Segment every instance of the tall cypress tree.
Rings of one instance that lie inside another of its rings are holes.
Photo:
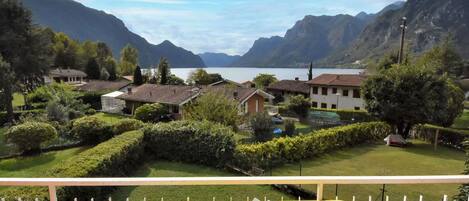
[[[88,79],[100,79],[101,72],[100,69],[99,65],[96,59],[97,58],[90,58],[86,66],[86,68],[85,70],[87,74]]]
[[[162,57],[158,66],[157,79],[158,77],[158,84],[163,85],[167,85],[170,77],[171,76],[169,64],[167,60],[167,59]]]
[[[312,73],[313,69],[313,63],[311,62],[309,66],[308,76],[308,80],[312,80],[313,78],[313,71]]]
[[[141,69],[139,66],[137,66],[134,72],[134,76],[133,83],[138,86],[143,84],[144,83],[142,74]]]

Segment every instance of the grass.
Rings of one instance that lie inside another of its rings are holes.
[[[14,93],[13,95],[13,99],[12,104],[13,102],[13,107],[25,106],[23,105],[25,105],[24,98],[23,94],[19,93]]]
[[[126,118],[125,116],[117,114],[101,113],[97,113],[93,115],[91,115],[98,118],[111,124],[117,123],[120,120]]]
[[[228,201],[231,195],[234,201],[242,201],[246,200],[246,196],[249,196],[251,200],[255,197],[262,201],[265,195],[269,200],[279,200],[282,196],[290,198],[286,195],[274,190],[269,186],[184,186],[165,186],[161,187],[149,186],[141,186],[139,187],[122,187],[112,194],[113,200],[124,200],[128,197],[132,200],[141,200],[145,197],[149,200],[160,200],[163,196],[165,201],[180,201],[185,200],[189,195],[191,201],[203,201],[212,200],[212,196],[219,200]],[[142,166],[133,176],[136,177],[199,177],[204,176],[208,177],[213,176],[232,176],[234,175],[223,171],[208,167],[171,162],[161,162],[152,162]]]
[[[469,101],[464,101],[464,108],[469,109]]]
[[[313,131],[313,128],[309,125],[308,124],[297,121],[295,121],[295,128],[297,133],[300,134],[307,134]],[[276,125],[276,127],[281,128],[283,130],[285,130],[285,125],[284,123],[280,125]]]
[[[460,128],[469,129],[469,110],[467,109],[466,108],[461,116],[462,117],[457,118],[454,123],[451,127],[454,128]]]
[[[389,147],[384,145],[365,145],[329,153],[319,158],[302,162],[302,175],[315,176],[343,176],[347,175],[352,176],[366,175],[370,176],[377,175],[440,175],[461,174],[464,169],[464,165],[465,153],[444,147],[439,147],[437,151],[433,151],[432,145],[419,141],[414,141],[413,145],[406,148]],[[407,195],[408,200],[417,200],[420,194],[424,195],[424,200],[440,200],[444,194],[453,195],[457,194],[458,185],[387,185],[386,190],[391,200],[402,200],[403,195]],[[339,198],[346,199],[351,199],[353,195],[357,196],[357,200],[366,200],[370,194],[374,200],[379,198],[381,185],[341,185],[338,189]],[[299,164],[289,164],[273,170],[273,175],[280,176],[287,176],[299,175]],[[335,185],[325,185],[325,198],[335,198]],[[306,188],[315,189],[315,186],[307,186]]]

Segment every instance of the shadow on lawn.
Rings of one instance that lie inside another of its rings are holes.
[[[460,160],[464,160],[464,154],[455,154],[453,153],[458,152],[465,153],[459,150],[446,147],[442,145],[438,145],[437,149],[435,151],[433,145],[425,142],[417,141],[418,142],[414,142],[406,147],[402,148],[404,151],[415,154],[423,155],[431,157],[436,157],[444,159]]]

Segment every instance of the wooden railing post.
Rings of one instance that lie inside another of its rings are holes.
[[[316,195],[317,199],[315,200],[319,201],[322,201],[323,199],[323,187],[324,187],[322,183],[318,183],[320,184],[317,184],[317,188]]]
[[[57,201],[56,186],[51,186],[53,185],[49,186],[49,195],[50,201]]]

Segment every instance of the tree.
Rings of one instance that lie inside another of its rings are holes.
[[[256,87],[260,88],[261,89],[265,89],[263,88],[267,87],[273,83],[277,82],[278,81],[275,75],[267,74],[260,74],[256,76],[253,81],[256,85]]]
[[[311,62],[309,66],[308,73],[308,80],[312,80],[313,78],[313,63]]]
[[[96,45],[96,58],[99,64],[102,64],[99,62],[103,62],[106,58],[111,57],[113,57],[112,50],[108,47],[106,43],[102,42],[98,42]]]
[[[449,112],[456,112],[456,116],[459,115],[457,110],[459,106],[448,106],[455,104],[462,105],[462,102],[456,103],[459,99],[459,92],[450,85],[447,76],[436,76],[433,70],[419,66],[402,65],[395,65],[391,68],[380,72],[378,74],[367,79],[362,87],[363,95],[366,107],[369,113],[385,121],[394,126],[398,134],[407,138],[412,127],[417,124],[434,123],[448,123],[454,121],[454,116],[447,113]]]
[[[173,74],[169,77],[168,84],[169,85],[186,85],[183,79],[180,78]]]
[[[97,58],[97,52],[98,47],[97,43],[90,41],[84,41],[86,42],[81,43],[77,53],[78,55],[78,66],[82,69],[84,68],[89,60],[89,59],[93,58]]]
[[[193,120],[197,121],[201,121],[205,120],[222,124],[226,126],[230,126],[233,130],[237,130],[240,120],[238,107],[238,103],[235,101],[226,97],[223,93],[208,92],[204,94],[200,97],[194,102],[187,106],[184,110],[183,114],[185,119]]]
[[[7,75],[2,75],[2,78],[6,78],[11,79],[2,81],[10,84],[0,86],[0,91],[7,113],[9,121],[14,121],[12,99],[12,95],[15,88],[25,93],[31,90],[41,83],[43,76],[47,74],[52,61],[52,38],[47,30],[34,27],[31,20],[31,13],[27,10],[17,1],[0,1],[0,54],[3,58],[3,61],[9,64],[2,67],[8,70],[0,74],[10,73]]]
[[[265,112],[261,113],[257,113],[250,117],[250,124],[252,131],[253,129],[254,138],[258,141],[262,142],[267,141],[272,139],[273,137],[274,123],[273,125],[272,118]]]
[[[12,127],[5,133],[5,139],[7,143],[11,143],[16,145],[20,151],[21,151],[25,154],[38,153],[36,152],[40,151],[41,145],[58,137],[56,129],[52,126],[50,124],[37,122],[27,122],[13,127]]]
[[[167,60],[167,59],[162,57],[161,59],[160,57],[160,61],[157,68],[157,72],[156,76],[157,80],[157,83],[161,85],[167,85],[170,77],[171,75],[169,64]]]
[[[194,85],[207,85],[223,80],[222,76],[219,74],[210,74],[206,71],[203,69],[199,68],[191,72],[187,81],[189,84]]]
[[[121,51],[119,67],[122,75],[131,75],[133,74],[135,69],[139,62],[138,59],[138,50],[129,44],[127,44]]]
[[[109,80],[113,81],[117,79],[118,75],[118,69],[116,60],[112,57],[107,57],[109,58],[106,58],[103,64],[102,69],[105,69],[109,75],[108,80]]]
[[[88,62],[86,66],[85,71],[89,79],[100,79],[101,73],[101,71],[98,63],[97,62],[96,58],[91,58]]]
[[[463,75],[463,68],[464,64],[463,60],[454,48],[449,37],[441,43],[423,54],[418,60],[417,65],[421,65],[427,68],[430,68],[435,70],[437,74],[442,75],[446,73],[453,77],[458,77]]]
[[[161,121],[164,117],[164,116],[169,114],[169,112],[168,107],[158,103],[153,103],[155,104],[146,104],[139,107],[135,110],[135,118],[141,121],[146,122],[157,122]]]
[[[137,66],[134,72],[134,76],[133,83],[138,86],[143,84],[144,82],[140,66]]]
[[[287,109],[294,112],[296,114],[302,119],[306,118],[308,116],[310,107],[311,107],[310,100],[306,98],[302,95],[299,95],[295,96],[291,96],[287,104]]]
[[[63,68],[67,68],[80,69],[79,65],[78,56],[79,45],[77,41],[73,40],[70,38],[64,33],[57,33],[56,35],[55,33],[53,48],[55,57],[54,60],[54,66],[56,67]]]

